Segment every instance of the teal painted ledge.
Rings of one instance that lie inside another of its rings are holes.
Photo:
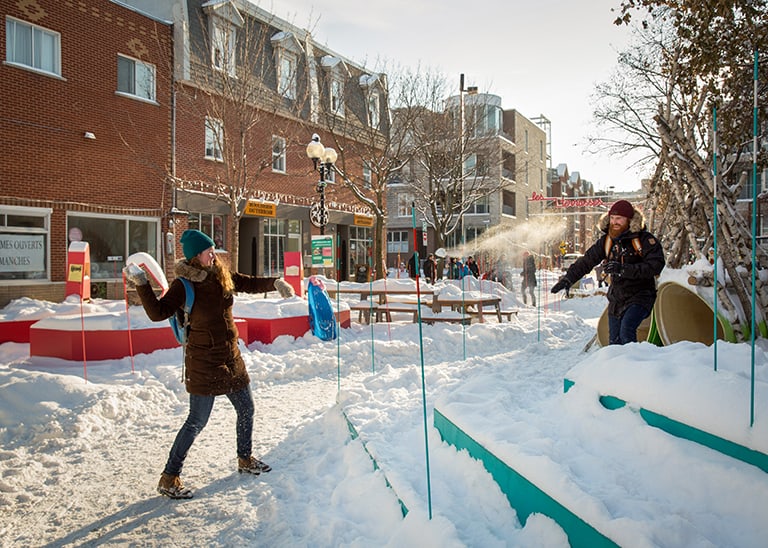
[[[408,513],[408,509],[404,503],[397,494],[392,485],[389,481],[383,469],[381,469],[373,455],[369,452],[365,443],[361,438],[361,444],[373,464],[374,470],[380,470],[384,478],[386,486],[393,492],[400,506],[402,515],[404,518]],[[354,440],[360,437],[356,429],[347,416],[342,410],[342,415],[346,422],[352,440]]]
[[[641,407],[638,412],[647,424],[660,429],[674,436],[694,442],[746,463],[757,467],[763,471],[768,473],[768,455],[763,453],[743,446],[702,430]],[[623,399],[608,395],[599,396],[600,403],[607,409],[612,410],[623,408],[627,404]],[[565,393],[576,383],[568,379],[564,380]]]
[[[532,513],[541,513],[556,521],[565,532],[572,547],[580,547],[597,548],[618,546],[568,509],[556,501],[481,445],[442,414],[435,408],[434,413],[434,424],[443,440],[459,449],[466,449],[473,458],[480,460],[491,475],[516,511],[523,526]]]

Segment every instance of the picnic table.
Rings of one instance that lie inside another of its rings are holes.
[[[358,312],[358,321],[362,323],[369,323],[373,318],[377,321],[392,321],[392,313],[410,314],[414,323],[418,321],[419,311],[423,315],[429,312],[433,304],[435,296],[435,290],[431,287],[419,287],[418,292],[415,286],[405,287],[396,284],[389,287],[363,285],[346,287],[342,286],[331,286],[327,284],[326,290],[332,299],[343,296],[358,296],[359,300],[349,303],[350,310]],[[422,307],[420,311],[416,308],[419,303]]]
[[[418,293],[415,286],[407,287],[400,285],[385,287],[379,284],[373,287],[367,283],[354,286],[333,286],[327,284],[326,289],[332,300],[338,296],[358,296],[360,299],[350,304],[350,310],[359,312],[358,319],[361,323],[368,323],[374,319],[378,321],[392,321],[392,313],[412,314],[413,322],[418,322],[417,296],[422,307],[421,312],[422,321],[429,323],[448,321],[466,323],[474,317],[479,322],[484,322],[484,307],[493,306],[498,321],[502,323],[501,298],[493,295],[470,292],[464,295],[463,300],[461,295],[441,295],[431,286],[420,286]],[[445,307],[462,313],[457,317],[449,317],[439,315]]]
[[[433,312],[438,313],[445,307],[449,307],[453,310],[463,311],[464,315],[470,315],[477,316],[479,322],[484,323],[484,307],[489,306],[493,306],[499,323],[502,323],[501,302],[501,297],[492,295],[482,294],[478,295],[471,293],[463,296],[459,295],[444,296],[438,295],[433,299]],[[475,310],[468,310],[471,306]]]
[[[342,296],[347,295],[359,295],[361,301],[368,300],[371,296],[376,297],[379,304],[397,302],[399,297],[406,302],[413,302],[415,305],[415,299],[408,299],[408,297],[413,297],[420,296],[422,300],[422,304],[432,304],[434,297],[434,289],[430,288],[422,288],[417,292],[416,288],[406,288],[398,287],[388,288],[360,286],[362,287],[326,287],[326,290],[332,299],[338,294]]]

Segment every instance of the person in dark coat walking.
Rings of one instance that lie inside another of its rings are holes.
[[[414,253],[409,260],[407,266],[410,279],[411,278],[416,278],[417,274],[416,255],[415,251]]]
[[[532,306],[536,307],[535,288],[537,286],[536,275],[536,267],[534,257],[526,250],[523,255],[523,267],[520,275],[522,276],[521,291],[524,304],[527,304],[527,294],[529,294],[532,302]]]
[[[605,233],[567,271],[565,275],[552,287],[552,294],[568,288],[602,262],[604,273],[610,276],[610,285],[607,295],[608,300],[609,344],[623,344],[637,341],[636,331],[641,322],[650,315],[656,298],[656,279],[666,264],[660,240],[646,230],[644,215],[625,200],[619,200],[612,205],[608,213],[602,215],[598,221],[598,227]]]
[[[424,263],[423,268],[425,277],[428,283],[433,284],[435,283],[437,270],[437,265],[434,254],[430,253]]]
[[[164,296],[158,299],[147,280],[143,270],[124,269],[125,277],[133,283],[148,317],[154,321],[162,321],[173,315],[185,303],[185,288],[179,277],[185,278],[193,283],[195,294],[194,304],[189,317],[189,331],[185,352],[184,383],[189,396],[189,414],[176,437],[157,488],[159,493],[172,498],[191,498],[192,492],[182,484],[180,476],[186,456],[195,439],[207,424],[216,396],[226,395],[236,410],[237,465],[238,471],[254,474],[271,471],[271,467],[252,456],[252,436],[254,409],[249,377],[238,346],[238,333],[232,313],[235,292],[260,293],[277,289],[283,298],[294,295],[293,287],[280,278],[256,277],[230,272],[226,265],[217,258],[213,239],[198,230],[186,230],[181,238],[185,259],[174,266],[176,276]]]

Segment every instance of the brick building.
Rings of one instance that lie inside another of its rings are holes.
[[[171,82],[167,57],[172,45],[172,28],[168,23],[107,0],[55,1],[49,0],[3,1],[4,28],[0,51],[0,145],[5,153],[0,158],[0,306],[19,295],[60,301],[64,295],[68,243],[81,239],[90,243],[92,262],[91,275],[94,282],[117,278],[126,257],[134,248],[157,253],[161,219],[168,204],[164,185],[165,173],[170,158]],[[107,284],[100,284],[95,290],[105,293]]]
[[[92,296],[122,297],[121,270],[128,255],[137,251],[149,252],[171,275],[173,263],[182,256],[178,238],[188,226],[208,232],[222,251],[239,258],[233,266],[244,273],[282,275],[283,251],[301,251],[306,273],[311,271],[312,237],[320,231],[309,214],[318,202],[318,174],[304,151],[314,132],[327,144],[353,139],[357,128],[387,131],[386,79],[314,43],[310,35],[246,1],[156,0],[14,0],[3,2],[4,38],[0,40],[0,142],[6,152],[0,160],[0,307],[20,295],[56,301],[64,298],[69,243],[82,239],[90,244]],[[328,172],[326,234],[332,234],[341,277],[345,279],[364,258],[371,243],[371,218],[343,183],[365,180],[365,161],[359,157],[345,157],[343,182],[336,173]],[[237,105],[237,94],[227,95],[222,86],[234,82],[261,91]],[[259,61],[237,57],[247,50],[259,55]]]

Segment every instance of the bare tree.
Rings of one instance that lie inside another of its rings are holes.
[[[640,32],[643,41],[639,49],[620,56],[625,78],[615,80],[598,91],[606,107],[597,111],[598,120],[618,132],[615,140],[603,140],[602,144],[619,152],[641,148],[647,151],[656,162],[647,204],[652,227],[664,228],[664,242],[670,266],[679,267],[687,261],[690,250],[700,257],[714,239],[714,201],[718,202],[717,235],[721,244],[718,251],[727,275],[728,287],[719,287],[720,302],[743,322],[751,316],[751,291],[746,275],[752,254],[751,232],[739,201],[747,175],[752,116],[753,53],[767,48],[768,15],[764,1],[740,0],[730,3],[714,3],[696,0],[684,4],[671,0],[626,0],[616,24],[628,24],[637,8],[647,13]],[[755,317],[763,323],[768,300],[765,287],[759,282]],[[759,269],[768,266],[768,256],[759,246],[755,251]],[[720,159],[716,181],[713,175],[714,158]],[[717,144],[714,139],[715,108],[718,121]],[[766,164],[762,156],[757,159],[761,168]],[[622,82],[634,82],[634,87],[622,86]],[[765,105],[765,87],[759,92]],[[743,323],[743,334],[750,332],[748,325]],[[711,279],[696,282],[711,284]]]
[[[172,178],[178,189],[205,192],[226,203],[229,210],[228,221],[230,263],[237,266],[239,259],[239,226],[247,200],[257,197],[259,176],[267,168],[272,168],[273,155],[280,156],[295,139],[298,127],[297,116],[309,95],[309,85],[300,75],[298,62],[281,73],[275,67],[270,40],[276,31],[266,22],[247,15],[234,22],[234,12],[231,18],[212,23],[211,18],[201,14],[198,22],[203,41],[192,42],[193,49],[190,53],[190,80],[177,85],[177,103],[180,114],[195,120],[206,132],[206,157],[215,160],[204,165],[185,164],[186,176]],[[276,135],[284,139],[277,142],[272,137]]]
[[[396,96],[393,96],[393,126],[405,141],[402,151],[404,163],[398,178],[414,196],[414,205],[428,225],[434,227],[437,247],[444,247],[450,235],[461,229],[464,217],[476,202],[505,188],[509,182],[498,175],[502,169],[508,168],[507,176],[514,176],[515,166],[507,166],[498,146],[499,128],[495,121],[489,126],[484,94],[467,96],[462,121],[459,95],[450,93],[451,86],[446,76],[431,70],[417,69],[404,75]]]
[[[393,175],[401,170],[404,163],[402,155],[405,139],[401,130],[392,127],[388,116],[377,117],[368,101],[380,100],[385,107],[379,112],[388,113],[390,74],[384,71],[377,71],[372,74],[353,74],[348,86],[344,87],[343,101],[330,98],[330,85],[321,85],[320,103],[326,127],[330,130],[334,145],[339,155],[335,168],[341,177],[344,185],[361,205],[368,210],[375,219],[372,246],[373,267],[377,278],[386,276],[385,252],[387,211],[386,197],[387,185]],[[350,93],[351,86],[359,85],[360,78],[370,81],[363,87],[375,87],[382,95]]]

